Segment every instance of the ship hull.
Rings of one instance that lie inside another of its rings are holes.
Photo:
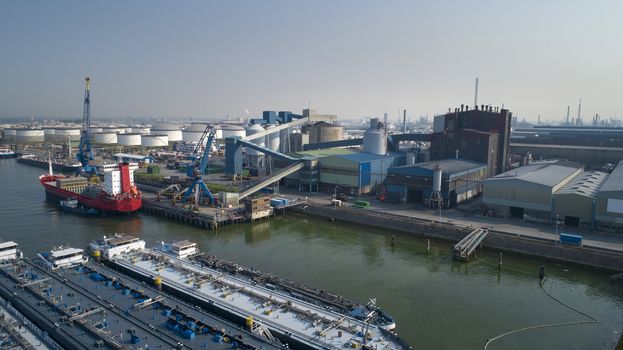
[[[39,178],[46,191],[46,197],[50,198],[59,199],[76,198],[80,204],[87,207],[96,209],[105,213],[131,213],[140,209],[142,205],[142,199],[134,197],[120,198],[110,198],[98,197],[94,198],[83,196],[77,193],[61,189],[51,184],[57,177],[44,175]]]
[[[52,166],[53,170],[61,172],[70,173],[75,173],[80,169],[80,165],[68,165],[57,163],[52,162]],[[36,159],[22,158],[17,157],[17,162],[37,167],[46,169],[49,167],[49,163],[45,161]]]

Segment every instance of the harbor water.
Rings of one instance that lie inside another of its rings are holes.
[[[187,239],[197,242],[202,250],[219,257],[298,281],[313,287],[326,289],[363,302],[376,297],[377,304],[394,316],[398,325],[397,332],[417,349],[483,349],[488,340],[506,332],[534,326],[587,321],[581,324],[532,328],[502,337],[490,343],[487,349],[614,349],[623,329],[623,285],[611,284],[608,272],[545,260],[504,254],[502,268],[498,270],[498,251],[481,252],[468,264],[452,262],[450,246],[447,242],[432,241],[429,253],[426,240],[400,234],[291,214],[258,223],[225,226],[216,231],[202,229],[162,218],[139,213],[131,215],[99,217],[81,217],[61,212],[55,205],[46,201],[43,189],[37,179],[43,170],[18,163],[13,159],[0,159],[0,239],[18,241],[26,256],[33,256],[34,252],[65,244],[84,248],[91,240],[116,233],[126,233],[142,237],[151,245],[177,239]],[[541,289],[538,280],[539,268],[544,264],[547,277]],[[396,235],[396,244],[392,246],[392,235]]]

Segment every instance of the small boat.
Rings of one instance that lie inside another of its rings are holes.
[[[59,208],[65,212],[82,216],[95,216],[99,214],[98,210],[92,208],[88,208],[81,206],[76,198],[67,198],[69,199],[59,201]]]
[[[37,253],[35,261],[48,270],[56,270],[60,268],[69,268],[88,262],[88,257],[84,256],[83,249],[60,246],[62,247],[54,248],[48,252]]]
[[[16,156],[16,155],[11,149],[4,147],[0,147],[0,159],[5,158],[15,158]]]

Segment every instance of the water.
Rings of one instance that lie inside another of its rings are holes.
[[[36,181],[42,170],[17,163],[13,160],[0,160],[0,238],[19,242],[27,256],[56,245],[69,243],[77,247],[85,247],[93,239],[118,232],[139,235],[153,245],[162,240],[188,239],[198,242],[202,250],[226,259],[339,293],[349,298],[365,301],[376,296],[378,303],[397,319],[398,333],[418,349],[482,349],[487,339],[514,329],[541,324],[579,321],[587,318],[567,308],[548,297],[537,285],[538,266],[545,264],[548,277],[544,287],[562,301],[598,319],[596,324],[539,329],[511,335],[491,344],[488,349],[613,349],[623,329],[623,286],[610,284],[608,273],[539,259],[505,255],[501,273],[497,268],[497,252],[485,252],[478,261],[460,265],[452,262],[448,243],[432,242],[431,254],[426,255],[426,241],[405,235],[397,235],[398,243],[394,249],[390,245],[392,233],[295,215],[290,215],[251,225],[226,226],[217,231],[208,231],[161,218],[140,214],[99,218],[83,218],[60,212],[51,204],[45,201],[44,190]]]

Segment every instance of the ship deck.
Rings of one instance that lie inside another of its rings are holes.
[[[272,332],[294,340],[311,348],[340,348],[353,345],[360,346],[364,344],[371,349],[403,349],[403,343],[394,335],[382,330],[378,327],[298,299],[286,294],[255,285],[249,281],[229,275],[153,250],[147,249],[141,252],[126,254],[113,258],[111,263],[137,274],[150,278],[157,276],[162,277],[163,284],[193,299],[203,301],[241,317],[253,316],[254,321],[261,323]],[[363,334],[368,334],[367,339],[363,339]]]
[[[260,338],[232,323],[171,297],[106,267],[92,264],[81,265],[75,268],[58,270],[52,273],[41,269],[27,259],[10,264],[0,265],[0,294],[8,300],[36,325],[44,330],[64,348],[96,348],[96,342],[104,349],[134,349],[138,348],[187,349],[207,348],[222,349],[232,348],[234,340],[242,349],[262,348],[275,350],[281,348],[281,343],[271,343]],[[172,318],[178,323],[179,329],[174,331],[167,323]],[[193,337],[189,337],[189,333],[182,330],[193,330]],[[28,291],[13,294],[14,290]],[[194,328],[187,326],[191,320]]]

